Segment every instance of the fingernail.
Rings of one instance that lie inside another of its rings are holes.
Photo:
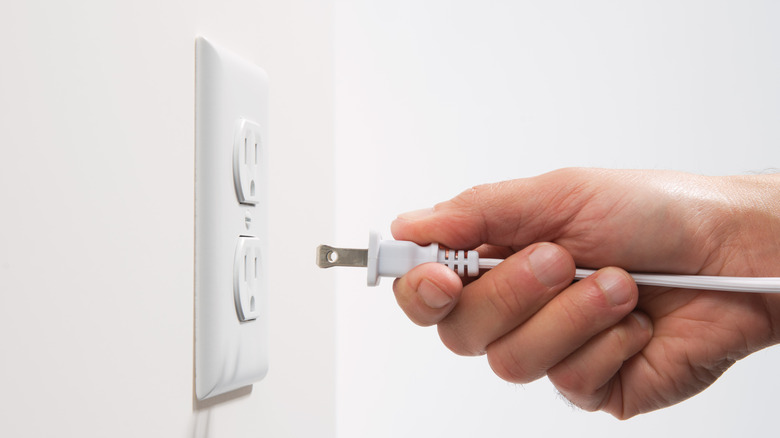
[[[421,282],[417,290],[420,296],[427,306],[434,309],[439,309],[444,307],[452,301],[451,297],[429,280],[425,279],[421,281]]]
[[[609,304],[613,306],[621,305],[630,301],[632,297],[632,289],[625,274],[616,269],[606,269],[598,274],[595,279],[596,282],[602,290]]]
[[[529,262],[532,270],[538,281],[549,287],[557,285],[566,280],[569,275],[569,270],[563,268],[560,262],[563,255],[560,249],[553,245],[549,244],[541,244],[535,248],[529,256]]]
[[[414,221],[418,220],[423,219],[433,214],[433,208],[425,208],[427,209],[422,209],[409,212],[403,213],[398,216],[399,219],[410,221]]]
[[[647,330],[650,328],[651,322],[648,316],[642,313],[638,312],[632,312],[631,314],[639,324],[640,326],[643,330]]]

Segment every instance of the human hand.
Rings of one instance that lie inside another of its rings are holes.
[[[434,263],[421,265],[394,282],[394,290],[400,306],[413,321],[421,325],[437,324],[441,341],[461,356],[487,354],[490,366],[499,377],[514,383],[526,383],[547,375],[560,392],[574,404],[586,410],[603,410],[621,419],[677,403],[705,389],[735,361],[762,348],[779,342],[780,296],[637,286],[625,271],[738,276],[780,276],[780,176],[707,177],[673,172],[564,169],[536,177],[475,187],[433,208],[400,215],[391,225],[394,238],[424,244],[435,242],[456,249],[478,248],[481,257],[504,257],[506,261],[465,285],[450,269]],[[575,267],[604,268],[585,280],[572,284]]]

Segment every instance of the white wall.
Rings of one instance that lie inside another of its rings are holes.
[[[564,166],[593,166],[678,169],[710,174],[737,174],[780,166],[780,32],[777,26],[780,8],[776,2],[713,1],[577,2],[402,0],[392,2],[336,0],[336,243],[345,246],[365,246],[369,226],[388,232],[389,222],[400,212],[429,206],[478,183],[533,175]],[[521,387],[504,383],[492,374],[484,358],[459,358],[441,346],[434,328],[420,329],[407,320],[394,301],[389,280],[376,289],[366,289],[364,270],[342,270],[337,273],[337,398],[338,435],[343,438],[417,436],[602,436],[741,436],[774,429],[780,351],[771,348],[739,363],[704,394],[673,408],[620,423],[605,414],[577,412],[565,404],[546,380]]]
[[[333,235],[332,59],[332,3],[328,1],[217,0],[179,1],[81,1],[34,0],[0,5],[0,35],[3,45],[0,73],[0,378],[0,436],[112,436],[116,437],[229,436],[335,436],[333,278],[318,272],[312,261],[314,246]],[[265,381],[216,402],[193,405],[193,196],[194,38],[201,34],[266,68],[271,79],[271,248],[271,368]]]

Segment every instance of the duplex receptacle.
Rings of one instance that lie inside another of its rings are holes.
[[[202,38],[196,40],[195,113],[195,395],[200,400],[241,388],[262,379],[268,371],[268,315],[267,298],[268,210],[267,181],[268,87],[267,76],[261,68]]]

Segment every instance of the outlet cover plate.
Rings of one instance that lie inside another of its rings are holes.
[[[267,169],[268,85],[266,73],[260,68],[203,38],[197,38],[196,44],[195,107],[195,383],[195,395],[201,400],[246,386],[262,379],[267,374],[268,358],[267,266],[263,261],[268,259],[267,216]],[[258,167],[253,170],[256,181],[253,204],[240,203],[234,170],[235,145],[243,140],[246,125],[252,127],[252,135],[259,137]],[[243,315],[238,288],[236,263],[247,239],[252,239],[252,250],[260,253],[258,277],[251,290],[255,306],[250,319]]]

